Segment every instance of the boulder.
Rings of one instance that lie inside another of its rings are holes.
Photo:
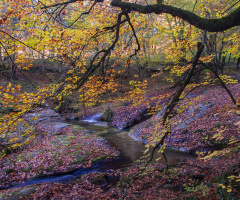
[[[192,149],[180,147],[173,147],[173,144],[179,144],[179,146],[183,143],[186,143],[189,139],[190,134],[191,136],[191,131],[187,130],[188,129],[187,125],[196,120],[204,116],[209,110],[210,109],[214,107],[214,104],[210,102],[203,102],[205,103],[200,103],[196,105],[188,107],[183,113],[178,114],[171,119],[172,120],[177,122],[171,127],[172,135],[171,133],[171,138],[166,138],[167,146],[168,148],[172,148],[175,150],[185,152],[195,152],[195,149]],[[128,135],[137,140],[140,140],[147,144],[148,135],[146,135],[146,129],[150,129],[149,130],[150,133],[157,122],[156,121],[157,119],[162,118],[166,110],[167,106],[165,105],[164,104],[162,110],[157,113],[154,117],[137,125],[133,127],[129,133],[130,134]]]
[[[64,118],[61,117],[59,113],[57,113],[53,110],[49,109],[40,109],[42,110],[33,113],[29,113],[24,116],[25,119],[30,122],[30,121],[34,121],[35,124],[39,123],[43,121],[64,121]]]
[[[50,133],[58,133],[62,131],[62,129],[66,128],[71,125],[70,124],[64,123],[64,118],[61,117],[59,113],[57,113],[53,110],[49,109],[42,109],[38,111],[33,113],[29,113],[24,116],[24,118],[28,121],[30,125],[33,125],[36,130],[41,132]]]
[[[141,122],[145,121],[151,117],[153,115],[149,115],[148,112],[148,108],[143,108],[137,109],[139,108],[130,107],[128,111],[124,112],[119,112],[118,115],[114,115],[114,117],[110,125],[113,127],[115,127],[121,129],[129,129],[134,126],[141,123]],[[121,108],[124,109],[128,109],[126,108]]]

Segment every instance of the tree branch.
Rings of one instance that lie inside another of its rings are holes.
[[[86,15],[90,13],[92,9],[96,4],[96,2],[94,2],[91,6],[88,11],[81,13],[81,14],[69,27],[69,28],[73,26],[82,16],[82,15]]]
[[[184,82],[179,88],[175,94],[169,105],[168,105],[162,120],[163,127],[167,127],[166,123],[169,115],[175,106],[179,101],[179,98],[191,79],[191,78],[198,63],[200,57],[203,51],[204,47],[204,46],[200,41],[198,44],[198,50],[192,65],[191,69],[190,69]],[[124,199],[125,196],[127,191],[132,183],[134,179],[134,177],[136,177],[143,172],[152,161],[153,159],[154,154],[157,148],[159,148],[159,146],[164,144],[165,138],[172,132],[169,130],[167,130],[162,137],[160,141],[156,144],[152,150],[150,155],[150,159],[148,161],[141,170],[136,173],[131,179],[129,186],[127,187],[123,193],[122,197],[119,199]],[[170,167],[166,159],[167,168]],[[166,160],[165,154],[162,155],[165,157]]]
[[[123,2],[122,2],[118,0],[114,0],[111,2],[111,6],[120,8],[124,10],[126,9],[130,11],[135,11],[144,14],[148,14],[153,13],[157,14],[166,13],[171,15],[174,17],[178,17],[198,28],[204,30],[211,32],[221,32],[234,27],[240,25],[240,6],[228,15],[224,17],[217,19],[208,19],[200,17],[192,12],[179,8],[174,7],[169,5],[160,4],[148,5],[146,6],[133,3]]]
[[[53,7],[65,5],[79,1],[80,0],[70,0],[65,2],[59,3],[58,3],[51,5],[47,6],[43,6],[42,9],[45,9]]]
[[[20,43],[21,44],[22,44],[27,47],[40,54],[49,58],[52,58],[50,57],[46,55],[45,55],[39,51],[32,47],[26,44],[18,39],[14,37],[10,34],[9,33],[2,30],[0,30],[0,32],[2,32],[4,34],[8,35],[11,39],[16,41]]]
[[[67,4],[73,3],[79,1],[84,1],[82,0],[70,0],[65,2],[59,3],[58,3],[51,5],[47,6],[43,6],[42,9],[45,9],[55,7],[65,5],[69,5]],[[96,3],[99,2],[103,2],[103,0],[92,0],[90,1],[95,1]]]
[[[216,77],[219,81],[222,87],[226,90],[232,101],[236,106],[237,102],[230,90],[225,83],[221,78],[216,72],[215,70],[214,70],[210,67],[204,63],[202,62],[200,62],[200,63],[208,68]],[[239,108],[239,105],[238,106]]]

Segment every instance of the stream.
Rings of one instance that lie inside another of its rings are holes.
[[[128,130],[122,130],[114,128],[108,127],[106,122],[98,122],[98,120],[101,115],[99,113],[86,118],[81,121],[71,121],[70,123],[84,127],[88,133],[97,135],[102,137],[107,140],[108,144],[113,147],[119,151],[121,155],[119,159],[111,161],[98,162],[94,164],[89,168],[83,168],[77,169],[71,172],[53,176],[37,178],[32,179],[10,188],[17,188],[32,185],[39,183],[52,182],[67,182],[77,178],[77,176],[84,174],[96,172],[104,172],[110,169],[117,169],[130,166],[135,164],[137,160],[141,158],[144,154],[145,149],[145,145],[142,141],[137,141],[128,135]],[[165,150],[165,154],[167,157],[169,163],[172,164],[180,162],[196,156],[185,153],[176,152],[168,150]],[[165,160],[161,158],[158,162],[165,164]],[[158,158],[160,155],[155,153],[154,159]]]

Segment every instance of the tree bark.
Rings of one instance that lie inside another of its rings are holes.
[[[221,32],[240,25],[240,6],[228,15],[224,17],[217,19],[208,19],[200,17],[192,12],[182,9],[178,8],[168,5],[162,4],[146,5],[146,6],[133,3],[123,2],[118,0],[114,0],[111,2],[111,6],[121,8],[122,10],[126,10],[130,12],[133,11],[138,12],[144,14],[148,14],[152,13],[159,14],[166,13],[171,15],[174,17],[178,17],[189,23],[194,26],[202,30],[205,30],[211,32]]]

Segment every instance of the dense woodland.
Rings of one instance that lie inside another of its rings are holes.
[[[215,199],[240,199],[240,135],[239,131],[240,121],[240,0],[138,0],[104,0],[0,0],[0,181],[0,199]],[[113,163],[122,159],[121,152],[102,137],[75,123],[77,121],[101,112],[99,121],[107,122],[108,127],[128,130],[128,135],[136,140],[144,142],[146,146],[145,156],[139,161],[127,166],[97,171],[93,169],[104,163]],[[56,176],[56,181],[28,185],[14,188],[25,181],[40,177],[52,176]],[[189,153],[189,159],[171,161],[167,154],[168,150]],[[91,172],[79,175],[72,174],[79,169]],[[156,155],[164,161],[159,163],[156,159]],[[58,175],[66,175],[63,180]]]

